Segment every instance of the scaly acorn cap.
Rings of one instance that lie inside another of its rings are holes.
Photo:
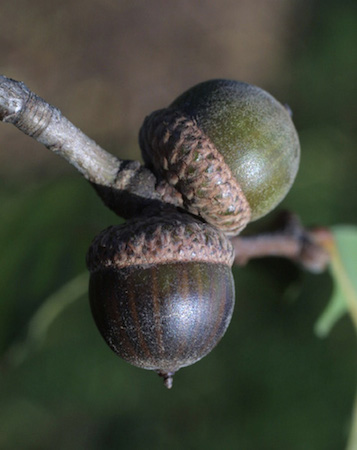
[[[178,262],[202,262],[224,264],[231,267],[234,259],[234,251],[231,243],[224,233],[192,216],[173,210],[169,212],[165,210],[151,216],[143,216],[133,219],[122,225],[108,227],[95,237],[89,249],[87,256],[87,266],[91,273],[105,269],[119,269],[131,266],[159,264]]]
[[[251,213],[249,205],[241,188],[225,161],[223,156],[218,152],[214,145],[202,131],[195,120],[178,111],[171,109],[165,109],[154,112],[146,118],[140,132],[140,144],[145,162],[156,173],[179,191],[182,195],[185,207],[189,212],[202,218],[229,235],[236,235],[245,227],[250,220]]]

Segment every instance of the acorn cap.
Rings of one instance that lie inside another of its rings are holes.
[[[205,220],[223,231],[228,235],[236,235],[244,228],[250,220],[251,213],[249,205],[239,184],[222,156],[211,141],[202,131],[195,120],[179,111],[171,109],[165,109],[154,112],[146,118],[140,132],[140,143],[144,161],[156,174],[165,179],[181,193],[185,208],[191,213],[201,217]]]
[[[136,265],[146,265],[180,262],[202,262],[222,264],[233,266],[234,253],[232,245],[224,233],[192,216],[173,210],[169,212],[165,210],[150,216],[143,216],[133,219],[122,225],[109,227],[95,237],[88,251],[87,258],[87,265],[90,273],[109,268],[119,269]]]

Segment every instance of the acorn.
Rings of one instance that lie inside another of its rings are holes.
[[[231,268],[234,256],[232,245],[223,232],[188,214],[166,209],[153,215],[146,215],[129,221],[122,225],[109,227],[94,239],[87,254],[87,263],[90,273],[89,295],[92,313],[98,329],[110,348],[122,358],[137,367],[156,371],[164,380],[166,387],[171,388],[174,374],[181,368],[195,363],[209,353],[217,344],[224,334],[232,317],[235,295]]]
[[[167,108],[155,111],[145,119],[139,135],[139,141],[145,163],[155,174],[158,178],[166,181],[177,189],[182,195],[185,208],[191,213],[198,216],[231,236],[239,233],[249,222],[264,216],[278,205],[290,190],[298,170],[300,157],[300,149],[299,140],[289,110],[261,88],[242,82],[229,80],[217,79],[198,84],[181,95]]]

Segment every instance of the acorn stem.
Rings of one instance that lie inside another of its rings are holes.
[[[325,270],[330,259],[329,253],[326,249],[326,241],[332,238],[331,232],[326,228],[319,227],[313,228],[307,228],[303,227],[299,219],[295,214],[288,212],[284,212],[280,214],[280,226],[272,232],[259,234],[252,236],[238,236],[231,239],[235,252],[234,265],[245,265],[250,260],[255,258],[270,257],[282,257],[287,258],[300,264],[307,270],[314,273],[320,273]]]

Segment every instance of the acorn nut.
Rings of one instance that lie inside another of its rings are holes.
[[[163,211],[152,216],[146,216],[131,220],[123,225],[109,227],[97,236],[92,243],[87,256],[87,264],[90,271],[89,297],[93,316],[100,332],[110,348],[125,360],[136,366],[155,371],[164,378],[166,387],[171,388],[173,376],[180,368],[193,364],[209,353],[223,336],[230,322],[234,305],[234,284],[231,268],[233,261],[233,247],[223,232],[185,213]]]
[[[300,148],[298,136],[288,110],[268,93],[255,86],[237,81],[217,79],[198,84],[181,95],[167,108],[155,112],[146,118],[140,132],[139,139],[144,162],[158,177],[167,181],[182,194],[185,208],[191,213],[197,215],[222,230],[228,235],[236,235],[250,222],[267,214],[286,196],[295,178],[299,166]]]

